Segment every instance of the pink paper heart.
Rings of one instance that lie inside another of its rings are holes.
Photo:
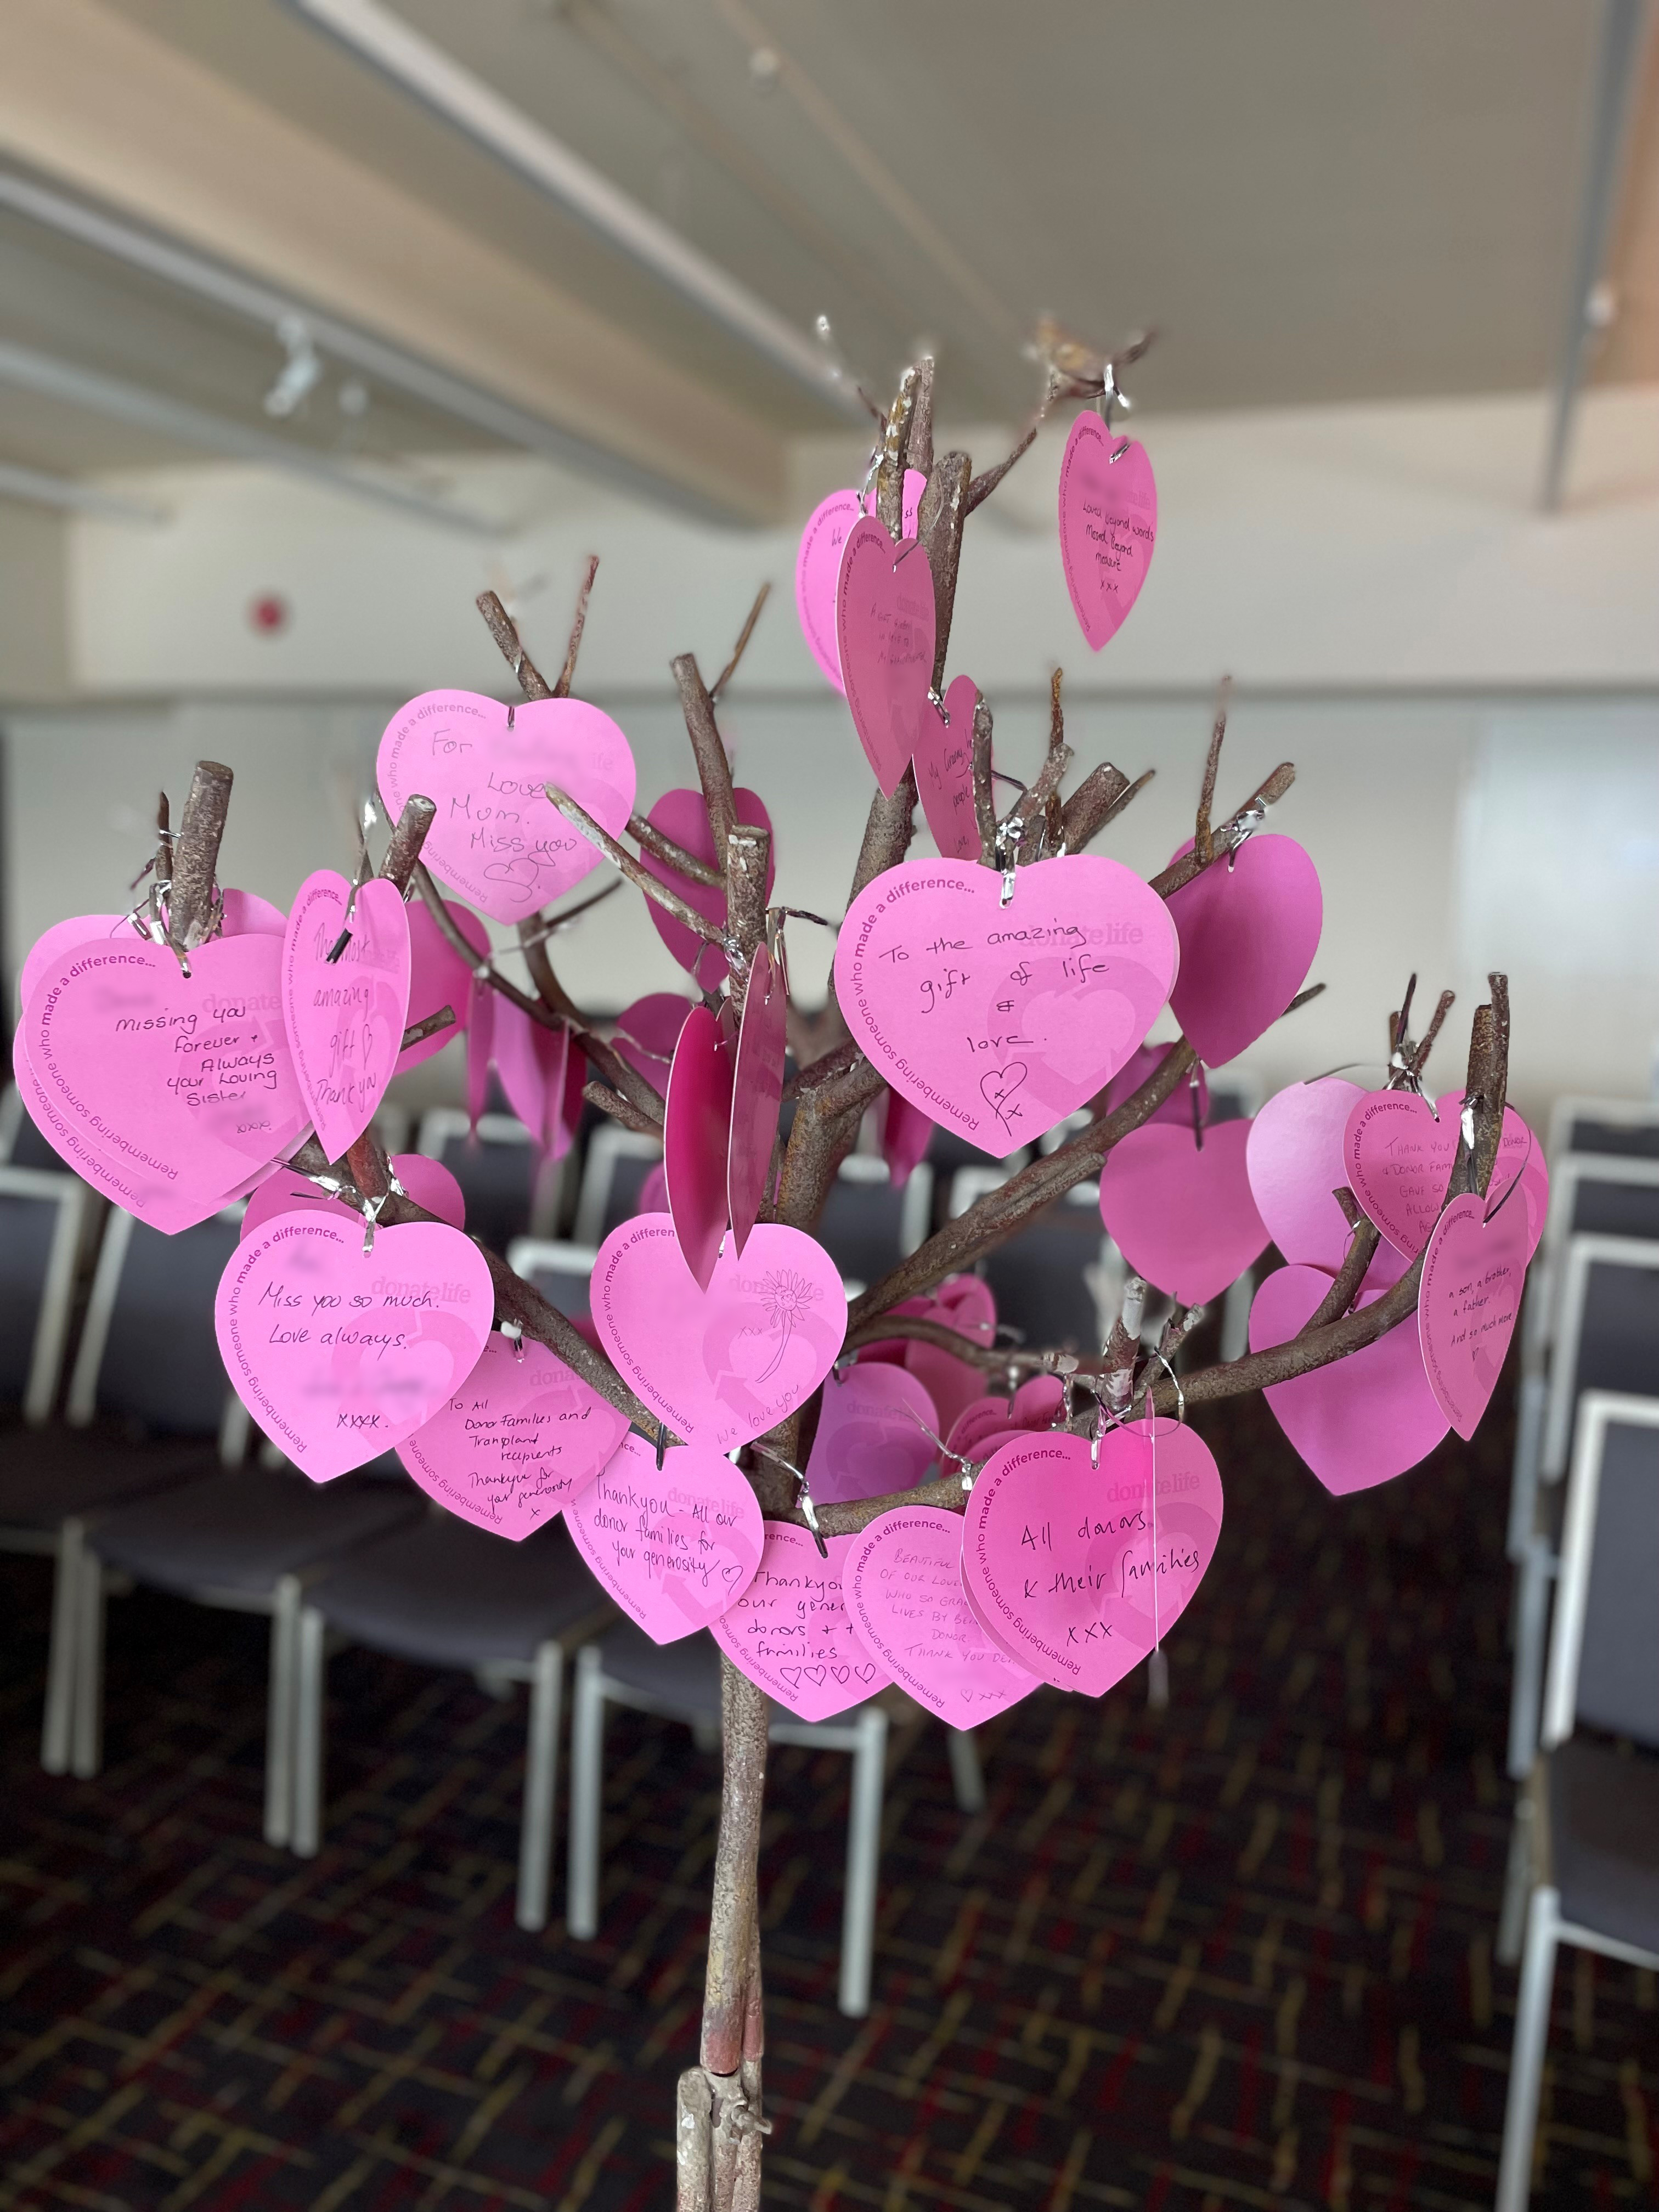
[[[1433,1113],[1424,1098],[1403,1091],[1364,1093],[1353,1105],[1344,1128],[1344,1176],[1369,1219],[1397,1250],[1412,1258],[1423,1249],[1441,1210],[1459,1141],[1462,1093],[1450,1091],[1437,1101]],[[1547,1210],[1547,1178],[1540,1151],[1515,1109],[1506,1108],[1489,1195],[1494,1202],[1518,1174],[1522,1177],[1521,1197],[1522,1223],[1541,1233]],[[1528,1181],[1533,1153],[1539,1155],[1536,1175]],[[1534,1236],[1527,1256],[1538,1241]]]
[[[713,1636],[735,1668],[776,1702],[806,1721],[823,1720],[866,1700],[891,1679],[857,1637],[848,1612],[842,1586],[842,1562],[857,1539],[850,1535],[828,1537],[823,1558],[809,1532],[792,1523],[767,1521],[761,1564],[748,1588],[712,1626]]]
[[[1168,903],[1180,935],[1180,969],[1170,1002],[1182,1031],[1205,1064],[1217,1067],[1237,1057],[1281,1017],[1305,980],[1319,944],[1322,923],[1322,896],[1315,864],[1297,841],[1279,835],[1259,835],[1170,895]]]
[[[339,1160],[373,1120],[395,1071],[406,1022],[410,980],[410,933],[403,896],[393,884],[376,878],[361,885],[352,904],[350,884],[334,871],[322,870],[307,878],[297,892],[283,939],[282,999],[283,1018],[300,1085],[319,1139],[330,1160]],[[344,935],[344,949],[332,963],[329,956]]]
[[[668,792],[653,806],[647,817],[650,824],[685,851],[712,866],[715,860],[714,839],[702,792],[678,788]],[[725,954],[651,902],[647,902],[647,911],[660,939],[677,963],[691,974],[702,991],[716,991],[728,973]],[[642,848],[640,857],[645,870],[672,889],[705,918],[723,927],[727,915],[725,890],[697,883]],[[732,795],[738,823],[773,832],[769,813],[757,794],[745,787],[737,787]],[[775,844],[769,845],[765,895],[769,901],[775,878]]]
[[[843,1586],[849,1615],[860,1639],[908,1693],[949,1726],[965,1730],[1008,1708],[1040,1686],[1040,1676],[1019,1665],[988,1638],[963,1596],[960,1573],[963,1531],[959,1516],[937,1509],[906,1507],[888,1511],[857,1536],[843,1563]]]
[[[1013,1423],[1010,1400],[988,1395],[973,1399],[963,1407],[945,1434],[947,1448],[953,1454],[971,1459],[989,1456],[979,1448],[987,1437],[1012,1431],[1018,1425]]]
[[[893,1186],[902,1187],[927,1154],[933,1135],[934,1123],[908,1100],[890,1088],[885,1091],[880,1109],[880,1148]]]
[[[297,1139],[308,1118],[281,1018],[281,941],[264,933],[216,940],[191,952],[188,979],[170,950],[132,940],[101,939],[71,951],[42,972],[18,1036],[34,1082],[23,1094],[45,1104],[42,1134],[76,1167],[65,1142],[101,1162],[124,1205],[151,1225],[172,1234],[207,1218]]]
[[[998,1449],[981,1470],[968,1502],[963,1539],[963,1584],[977,1614],[1012,1656],[1056,1686],[1100,1696],[1147,1656],[1185,1609],[1212,1559],[1224,1512],[1221,1486],[1213,1455],[1191,1430],[1171,1419],[1131,1423],[1107,1432],[1094,1468],[1088,1442],[1064,1431],[1021,1438]]]
[[[629,1005],[618,1017],[614,1042],[618,1053],[660,1093],[665,1093],[668,1072],[681,1029],[691,1009],[690,1003],[678,993],[650,993]]]
[[[1407,1322],[1396,1327],[1369,1346],[1322,1368],[1266,1389],[1264,1396],[1292,1446],[1329,1492],[1340,1497],[1390,1480],[1417,1463],[1443,1439],[1449,1425],[1428,1382],[1416,1328]],[[1249,1341],[1253,1353],[1285,1342],[1306,1324],[1330,1290],[1330,1279],[1316,1267],[1291,1266],[1268,1275],[1255,1295],[1250,1313]]]
[[[345,1200],[330,1194],[295,1170],[281,1166],[266,1176],[250,1197],[239,1234],[239,1241],[245,1241],[274,1215],[317,1206],[331,1207],[360,1222],[360,1212]],[[465,1226],[465,1203],[460,1187],[453,1174],[438,1161],[416,1154],[392,1155],[389,1164],[406,1193],[416,1203],[458,1231]]]
[[[797,611],[804,638],[822,673],[838,692],[843,690],[836,635],[836,591],[843,547],[849,531],[860,516],[875,514],[875,490],[866,495],[850,488],[830,494],[813,511],[804,529],[797,552],[795,579]],[[913,537],[926,478],[922,472],[907,469],[902,495],[902,537]]]
[[[1103,1099],[1105,1109],[1111,1112],[1135,1094],[1156,1072],[1174,1046],[1166,1043],[1141,1046],[1107,1087]],[[1148,1118],[1150,1123],[1171,1123],[1189,1130],[1193,1127],[1192,1082],[1183,1079]],[[1196,1068],[1200,1125],[1207,1125],[1210,1109],[1208,1088],[1201,1064]]]
[[[670,1074],[664,1118],[664,1165],[671,1214],[685,1262],[701,1289],[707,1291],[727,1227],[726,1169],[732,1109],[734,1054],[720,1018],[705,1006],[693,1009],[681,1031]]]
[[[252,933],[284,935],[287,920],[282,909],[257,894],[229,887],[222,893],[222,935],[233,936]]]
[[[1252,1121],[1245,1155],[1252,1194],[1261,1220],[1283,1257],[1292,1264],[1307,1263],[1334,1272],[1340,1267],[1352,1231],[1332,1194],[1348,1182],[1343,1154],[1343,1133],[1352,1109],[1365,1094],[1358,1086],[1336,1076],[1288,1085],[1267,1101]]]
[[[650,1212],[667,1213],[668,1200],[665,1175],[662,1164],[659,1162],[650,1170],[640,1188],[637,1200],[632,1210],[632,1216]]]
[[[1519,1191],[1486,1218],[1490,1200],[1471,1194],[1452,1200],[1427,1242],[1417,1313],[1421,1354],[1429,1384],[1439,1408],[1463,1439],[1472,1438],[1495,1389],[1518,1316],[1529,1254],[1528,1225]]]
[[[843,548],[836,591],[836,638],[844,689],[859,738],[884,794],[895,792],[921,738],[923,720],[931,711],[929,695],[935,648],[936,617],[933,581],[926,550],[912,537],[896,545],[880,522],[867,518],[853,525]]]
[[[1019,868],[1011,904],[1002,905],[998,872],[956,861],[902,864],[878,877],[851,908],[838,935],[835,967],[836,997],[854,1036],[884,1079],[930,1116],[1000,1158],[1033,1141],[1093,1097],[1129,1059],[1167,1000],[1177,963],[1175,929],[1165,905],[1133,872],[1104,857],[1084,853]]]
[[[1251,1124],[1234,1120],[1211,1127],[1198,1147],[1191,1131],[1170,1126],[1144,1126],[1121,1140],[1106,1157],[1100,1180],[1100,1207],[1103,1223],[1135,1272],[1184,1305],[1207,1304],[1228,1288],[1265,1249],[1270,1238],[1252,1196],[1245,1158]]]
[[[758,1224],[740,1259],[728,1248],[721,1252],[707,1292],[701,1291],[685,1265],[668,1215],[642,1213],[619,1224],[600,1248],[592,1279],[592,1316],[605,1350],[627,1382],[677,1435],[724,1452],[763,1433],[804,1402],[825,1376],[841,1349],[846,1329],[846,1302],[839,1272],[823,1249],[803,1232],[779,1224]]]
[[[750,966],[733,1074],[727,1161],[727,1200],[734,1249],[740,1256],[767,1196],[785,1074],[787,1002],[784,981],[763,943],[757,946]]]
[[[715,1623],[750,1584],[762,1557],[765,1529],[753,1490],[732,1463],[707,1446],[695,1443],[667,1450],[659,1471],[653,1446],[630,1433],[603,1470],[566,1508],[567,1524],[591,1570],[617,1604],[660,1646]]]
[[[562,788],[615,837],[623,830],[635,802],[635,766],[625,735],[614,721],[590,703],[570,697],[517,702],[512,709],[483,696],[456,690],[423,693],[398,709],[381,738],[376,762],[380,788],[394,817],[415,793],[429,796],[438,807],[422,854],[431,870],[497,921],[512,924],[526,919],[581,881],[602,859],[599,849],[558,811],[544,794],[549,782]]]
[[[471,969],[452,948],[422,900],[406,908],[410,948],[410,978],[406,1026],[413,1027],[447,1005],[455,1017],[454,1024],[400,1051],[395,1072],[402,1073],[434,1055],[465,1030],[472,988]],[[458,902],[444,902],[447,913],[481,958],[488,958],[491,944],[487,928],[479,918]]]
[[[397,1446],[399,1459],[416,1483],[448,1512],[517,1542],[556,1516],[590,1486],[628,1433],[628,1419],[544,1346],[529,1340],[516,1346],[497,1332],[489,1335],[476,1364],[436,1413]]]
[[[972,785],[972,741],[974,713],[980,694],[971,678],[956,678],[946,691],[942,712],[929,701],[921,720],[914,756],[918,790],[929,830],[942,856],[977,863],[981,848]]]
[[[979,1369],[939,1347],[916,1340],[907,1340],[902,1363],[926,1387],[938,1412],[937,1433],[946,1436],[964,1407],[980,1395],[985,1387]],[[931,1301],[923,1302],[922,1317],[953,1329],[982,1348],[994,1342],[996,1317],[994,1296],[982,1277],[962,1275],[946,1279]]]
[[[216,1304],[216,1326],[222,1357],[234,1388],[264,1433],[315,1480],[325,1480],[380,1455],[428,1422],[471,1373],[490,1331],[495,1300],[489,1269],[477,1245],[448,1226],[422,1223],[378,1229],[366,1255],[361,1223],[324,1208],[275,1216],[238,1247],[223,1273]]]
[[[80,947],[99,939],[126,939],[135,943],[146,942],[143,933],[136,929],[128,915],[99,914],[72,916],[51,927],[37,939],[24,957],[18,980],[18,1007],[25,1011],[41,976],[55,962]]]
[[[569,1113],[568,1077],[572,1046],[568,1028],[550,1029],[498,994],[492,1017],[493,1061],[509,1105],[547,1157],[556,1161],[568,1151],[574,1136],[574,1119]]]
[[[805,1469],[812,1498],[819,1504],[852,1501],[912,1488],[924,1477],[938,1454],[930,1433],[938,1434],[937,1411],[924,1385],[904,1368],[880,1363],[853,1364],[839,1377],[833,1370],[825,1381],[819,1423]]]
[[[1061,462],[1059,487],[1059,535],[1066,585],[1079,624],[1091,647],[1097,653],[1113,637],[1139,597],[1152,559],[1157,529],[1157,496],[1152,471],[1144,447],[1109,434],[1097,416],[1085,411],[1074,420]]]

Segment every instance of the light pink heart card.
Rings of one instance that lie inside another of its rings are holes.
[[[630,1433],[603,1470],[567,1508],[567,1523],[589,1567],[617,1604],[659,1644],[668,1644],[716,1622],[740,1597],[753,1579],[762,1555],[765,1528],[750,1484],[729,1461],[703,1444],[668,1449],[659,1470],[653,1446]]]

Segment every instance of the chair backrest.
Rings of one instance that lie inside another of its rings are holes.
[[[21,1168],[63,1173],[64,1163],[39,1130],[25,1109],[17,1086],[9,1084],[0,1096],[0,1163]]]
[[[995,1296],[1000,1326],[1020,1332],[1018,1340],[1033,1346],[1058,1346],[1084,1356],[1098,1349],[1103,1337],[1102,1265],[1107,1243],[1098,1209],[1098,1185],[1077,1185],[1012,1239],[991,1251],[979,1264]]]
[[[480,1116],[474,1141],[466,1113],[458,1108],[428,1108],[422,1117],[416,1147],[421,1154],[438,1160],[455,1176],[466,1205],[466,1229],[495,1251],[502,1252],[515,1237],[536,1233],[538,1194],[544,1188],[556,1191],[556,1176],[543,1177],[541,1158],[527,1128],[513,1116],[489,1114]]]
[[[902,1187],[894,1187],[884,1159],[855,1153],[842,1159],[812,1235],[839,1267],[844,1279],[866,1286],[877,1281],[924,1241],[931,1218],[933,1171],[925,1162],[917,1165]]]
[[[1583,1234],[1569,1238],[1562,1267],[1556,1340],[1551,1361],[1540,1470],[1546,1480],[1556,1480],[1564,1474],[1575,1405],[1583,1392],[1595,1389],[1659,1398],[1659,1243]]]
[[[1659,1159],[1659,1100],[1604,1099],[1577,1096],[1558,1097],[1552,1111],[1547,1153],[1552,1163],[1568,1153],[1588,1153]]]
[[[1587,1393],[1579,1401],[1571,1474],[1566,1504],[1540,1738],[1547,1748],[1566,1739],[1578,1720],[1659,1747],[1659,1401],[1597,1391]]]
[[[1543,1237],[1528,1274],[1522,1340],[1528,1372],[1537,1372],[1558,1328],[1565,1246],[1571,1235],[1586,1234],[1659,1241],[1659,1161],[1615,1155],[1570,1153],[1557,1159],[1551,1172],[1548,1214]]]
[[[98,1413],[125,1419],[148,1434],[217,1437],[227,1462],[240,1460],[248,1431],[246,1416],[228,1383],[215,1333],[215,1302],[222,1274],[236,1248],[244,1206],[240,1203],[177,1235],[166,1236],[112,1206],[105,1228],[67,1400],[65,1418],[73,1425],[88,1425]]]
[[[7,1164],[0,1167],[0,1401],[21,1404],[25,1422],[36,1426],[48,1419],[58,1389],[74,1292],[76,1258],[92,1195],[88,1188],[71,1174]]]
[[[595,1248],[562,1240],[527,1238],[516,1239],[507,1251],[507,1264],[520,1277],[532,1285],[558,1311],[577,1321],[589,1316],[591,1274],[598,1255]]]
[[[928,1142],[926,1158],[937,1175],[954,1174],[965,1168],[983,1168],[990,1164],[987,1153],[947,1126],[936,1125]],[[1002,1164],[1009,1172],[1025,1164],[1030,1154],[1026,1147]]]
[[[1218,1074],[1210,1074],[1206,1079],[1209,1106],[1206,1120],[1210,1124],[1254,1117],[1263,1102],[1262,1085],[1246,1073],[1229,1068]]]
[[[1018,1165],[1012,1160],[995,1164],[986,1164],[958,1168],[951,1177],[947,1204],[947,1218],[952,1220],[969,1209],[979,1198],[1009,1181]]]
[[[662,1146],[653,1138],[608,1123],[594,1129],[587,1149],[573,1224],[574,1242],[598,1247],[617,1225],[636,1211],[640,1191],[650,1173],[662,1160]]]

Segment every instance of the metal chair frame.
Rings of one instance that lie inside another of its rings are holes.
[[[595,1128],[589,1139],[572,1227],[572,1241],[578,1245],[597,1246],[602,1240],[603,1224],[618,1161],[624,1158],[649,1159],[655,1164],[663,1156],[659,1139],[608,1123]]]
[[[441,1161],[446,1146],[453,1139],[468,1139],[474,1127],[464,1109],[434,1105],[422,1113],[414,1148],[421,1155]],[[477,1136],[481,1146],[533,1147],[535,1141],[527,1127],[513,1115],[483,1114],[477,1121]],[[530,1233],[533,1236],[551,1226],[557,1212],[559,1178],[550,1176],[532,1180],[530,1212]]]
[[[1556,1097],[1552,1109],[1547,1141],[1547,1158],[1553,1163],[1571,1151],[1574,1125],[1581,1121],[1611,1128],[1642,1128],[1659,1126],[1659,1099],[1605,1098],[1570,1094]]]

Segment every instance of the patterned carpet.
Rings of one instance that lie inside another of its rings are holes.
[[[775,1757],[764,1865],[770,2021],[769,2204],[807,2208],[1007,2208],[1321,2206],[1344,2212],[1491,2203],[1515,1982],[1491,1957],[1506,1841],[1503,1425],[1368,1498],[1328,1500],[1255,1409],[1213,1426],[1229,1504],[1216,1565],[1170,1646],[1172,1707],[1149,1716],[1140,1680],[1096,1705],[1043,1692],[985,1732],[990,1811],[971,1820],[953,1809],[941,1731],[920,1729],[890,1784],[874,2009],[859,2024],[834,2010],[847,1762],[794,1751]],[[612,1719],[604,1934],[592,1947],[515,1929],[512,1904],[524,1709],[453,1678],[354,1652],[333,1663],[329,1826],[323,1855],[306,1865],[260,1843],[264,1624],[140,1594],[112,1605],[107,1771],[95,1784],[47,1780],[34,1762],[48,1578],[40,1562],[0,1561],[9,1623],[0,1847],[0,2207],[166,2208],[553,2208],[626,2212],[671,2203],[672,2082],[694,2045],[716,1769],[682,1731],[632,1715]],[[1659,2068],[1653,1977],[1567,1953],[1557,1981],[1540,2197],[1552,2208],[1653,2203]]]

